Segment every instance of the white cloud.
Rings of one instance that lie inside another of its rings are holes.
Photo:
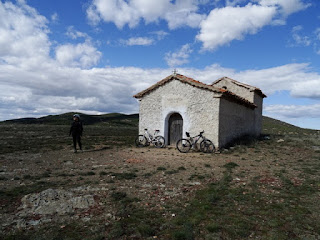
[[[300,0],[256,0],[244,6],[238,6],[243,1],[229,1],[229,6],[222,8],[216,8],[211,11],[207,18],[202,21],[200,25],[200,32],[196,37],[196,39],[202,42],[204,50],[214,50],[219,47],[227,44],[234,40],[242,40],[247,34],[255,34],[266,25],[284,25],[287,17],[291,14],[305,9],[311,5],[309,4],[305,4]]]
[[[320,104],[302,105],[284,105],[278,104],[280,105],[269,105],[264,108],[264,111],[269,114],[274,116],[278,116],[280,118],[302,118],[307,116],[310,118],[320,118]]]
[[[267,95],[272,94],[278,91],[286,90],[290,92],[291,96],[296,97],[318,98],[320,95],[320,76],[318,72],[313,72],[308,63],[303,63],[297,64],[289,64],[281,66],[266,69],[258,70],[249,70],[240,72],[234,74],[234,78],[238,80],[258,87],[262,89]],[[311,87],[312,85],[314,89],[312,91]]]
[[[52,14],[51,17],[51,21],[54,23],[58,22],[59,18],[58,14],[56,12]]]
[[[157,40],[160,40],[164,39],[168,34],[169,36],[169,33],[161,30],[159,31],[151,32],[151,34],[153,34],[157,36]]]
[[[264,26],[270,23],[273,17],[276,13],[276,7],[268,7],[249,4],[244,7],[228,7],[217,9],[212,10],[209,15],[205,20],[201,22],[201,29],[200,33],[196,37],[199,41],[203,42],[203,48],[207,50],[213,50],[232,41],[236,39],[239,40],[243,39],[245,35],[250,34],[254,34],[260,29]]]
[[[246,2],[246,0],[226,0],[226,6],[229,6],[234,7],[244,2]]]
[[[86,41],[85,43],[80,43],[75,45],[71,44],[67,44],[58,46],[56,49],[56,58],[59,63],[63,66],[72,67],[78,67],[87,68],[97,64],[99,61],[101,57],[101,52],[97,50],[94,46],[92,46],[91,42]]]
[[[163,69],[155,69],[145,70],[138,68],[125,67],[117,68],[95,68],[86,70],[78,68],[70,68],[51,65],[40,71],[34,68],[34,72],[16,67],[5,65],[0,65],[0,91],[6,93],[0,96],[0,121],[9,117],[13,118],[20,117],[41,116],[51,114],[56,114],[70,111],[91,112],[101,113],[102,112],[117,112],[134,113],[138,111],[138,105],[136,101],[132,96],[136,93],[146,88],[157,81],[170,74],[170,71]],[[5,81],[6,76],[11,76],[9,81]],[[130,76],[125,78],[122,76]]]
[[[199,26],[200,22],[206,17],[202,14],[200,14],[196,13],[197,8],[195,5],[183,6],[183,4],[178,4],[172,8],[166,10],[165,17],[164,17],[168,24],[169,29],[174,29],[178,28],[182,26],[188,26],[194,28],[200,27]]]
[[[170,29],[181,27],[181,26],[198,27],[200,22],[205,17],[201,14],[197,13],[198,9],[198,5],[203,3],[192,0],[176,0],[174,3],[170,0],[159,0],[155,1],[145,0],[94,0],[87,10],[87,16],[90,22],[95,25],[101,21],[108,22],[113,22],[120,30],[125,24],[132,28],[136,27],[143,19],[146,24],[163,20],[167,21]]]
[[[0,99],[0,120],[9,118],[39,116],[75,111],[91,113],[114,112],[134,113],[138,111],[138,103],[132,96],[171,74],[171,69],[146,69],[130,67],[84,69],[58,66],[51,62],[41,69],[35,68],[31,71],[22,67],[5,64],[0,65],[0,89],[2,93]],[[292,96],[300,96],[305,93],[305,97],[320,99],[320,75],[312,71],[308,64],[291,64],[267,69],[255,70],[249,70],[240,72],[214,64],[203,69],[187,68],[180,68],[179,73],[209,84],[220,77],[225,76],[259,87],[269,96],[276,92],[285,90],[290,92]],[[272,114],[286,108],[282,106],[265,108],[266,113]],[[315,116],[311,112],[299,110],[295,116]]]
[[[21,1],[16,5],[10,2],[0,2],[0,60],[1,60],[7,63],[18,64],[18,63],[25,64],[34,64],[36,65],[42,62],[45,57],[49,54],[50,48],[50,43],[47,34],[50,32],[46,25],[48,22],[46,18],[38,14],[36,10],[28,6],[22,1]]]
[[[131,46],[137,45],[144,46],[152,45],[154,42],[155,41],[151,38],[143,37],[138,37],[134,38],[130,38],[126,40],[121,40],[120,42],[126,45]]]
[[[179,50],[175,52],[172,52],[166,53],[165,58],[166,61],[169,66],[172,67],[179,66],[189,62],[189,58],[191,53],[192,53],[192,48],[191,50],[190,44],[184,44]]]
[[[124,45],[132,46],[136,45],[143,46],[148,46],[154,44],[158,41],[160,41],[164,39],[168,34],[167,32],[163,31],[156,31],[154,32],[150,32],[149,34],[153,36],[151,37],[132,37],[128,39],[120,39],[120,43]]]
[[[69,26],[67,29],[66,35],[72,39],[84,38],[89,40],[91,38],[88,35],[88,34],[75,30],[74,26]]]
[[[311,42],[312,42],[308,36],[303,36],[299,33],[303,30],[303,27],[300,25],[299,25],[292,28],[292,38],[294,42],[292,45],[293,46],[310,46]]]
[[[320,41],[320,28],[317,28],[314,32],[316,36],[316,39]]]
[[[202,42],[204,50],[212,50],[229,43],[234,40],[242,40],[247,34],[255,34],[266,25],[281,25],[285,24],[287,16],[307,8],[311,5],[303,3],[302,0],[250,0],[249,2],[244,0],[226,0],[225,7],[213,9],[208,16],[199,12],[202,4],[210,5],[208,0],[178,0],[174,1],[170,0],[160,0],[156,1],[144,0],[93,0],[91,5],[87,8],[87,17],[93,25],[97,25],[100,21],[113,23],[121,30],[126,24],[131,28],[135,27],[143,20],[145,24],[156,23],[163,20],[167,22],[169,29],[174,29],[185,26],[196,28],[200,28],[200,32],[195,38]],[[212,7],[220,5],[222,1],[216,0],[210,3]],[[243,6],[246,2],[248,4]]]
[[[300,11],[304,10],[312,5],[310,4],[305,3],[301,0],[260,0],[259,2],[262,6],[266,6],[270,7],[277,6],[279,10],[279,14],[281,14],[283,18],[285,18],[294,13]]]

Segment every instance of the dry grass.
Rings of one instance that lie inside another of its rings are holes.
[[[320,239],[320,211],[319,207],[320,171],[319,132],[301,129],[268,118],[264,123],[264,134],[268,134],[270,139],[264,138],[258,141],[244,141],[219,154],[204,154],[193,152],[182,154],[173,148],[157,149],[151,147],[140,149],[131,146],[137,131],[136,127],[113,128],[109,126],[97,125],[87,126],[83,140],[86,151],[78,154],[72,154],[71,140],[68,136],[68,126],[22,125],[0,125],[0,142],[1,146],[0,163],[0,213],[1,239],[150,239],[155,237],[164,239]],[[22,218],[26,221],[44,218],[44,216],[18,216],[21,198],[27,194],[43,191],[49,188],[61,188],[66,190],[83,189],[83,194],[93,194],[97,204],[95,208],[63,216],[51,216],[52,221],[20,229],[16,229],[16,221]]]

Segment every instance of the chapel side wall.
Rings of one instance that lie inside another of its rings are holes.
[[[241,137],[246,135],[255,136],[256,131],[255,129],[255,125],[253,124],[255,116],[255,111],[252,109],[234,102],[229,101],[221,97],[220,110],[220,122],[219,143],[220,147],[223,147],[230,143],[234,140]]]
[[[142,98],[140,102],[139,129],[139,134],[143,134],[145,127],[153,133],[154,129],[160,129],[160,134],[164,136],[167,141],[168,137],[168,121],[171,114],[178,113],[183,117],[183,137],[186,137],[185,132],[190,132],[191,136],[197,135],[201,131],[205,130],[205,136],[213,142],[215,146],[218,146],[218,136],[219,102],[219,98],[217,98],[217,93],[197,88],[185,83],[183,83],[178,80],[173,80],[159,87]]]
[[[257,106],[257,108],[255,110],[255,130],[256,136],[260,136],[260,135],[262,131],[262,122],[263,116],[262,118],[263,104],[263,99],[259,94],[255,93],[254,96],[254,102]]]
[[[254,117],[251,122],[254,127],[255,131],[254,136],[258,137],[261,133],[262,127],[262,119],[263,101],[263,97],[256,92],[251,90],[244,87],[238,86],[235,84],[229,81],[225,80],[222,80],[217,83],[213,85],[220,88],[224,86],[226,86],[228,90],[238,95],[253,103],[258,107],[253,111],[255,112]]]

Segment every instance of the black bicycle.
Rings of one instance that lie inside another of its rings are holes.
[[[208,139],[203,135],[204,131],[201,131],[199,135],[192,137],[190,137],[190,133],[188,132],[186,132],[187,139],[183,138],[177,141],[176,146],[179,151],[183,153],[186,153],[190,151],[190,149],[194,149],[195,151],[199,151],[199,150],[205,153],[212,153],[215,149],[215,148],[211,140]]]

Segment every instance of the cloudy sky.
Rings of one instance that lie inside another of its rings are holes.
[[[264,115],[272,117],[306,128],[320,129],[320,1],[316,0],[124,0],[16,0],[0,0],[0,120],[27,117],[37,117],[74,111],[95,114],[115,112],[130,113],[138,113],[138,102],[131,96],[171,74],[175,67],[179,73],[206,83],[210,83],[219,78],[225,76],[259,87],[268,96],[264,102]]]

